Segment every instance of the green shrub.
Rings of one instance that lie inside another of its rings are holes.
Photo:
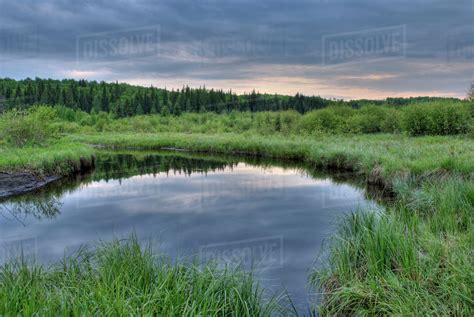
[[[468,132],[470,123],[472,119],[467,107],[460,103],[450,104],[441,104],[437,103],[435,104],[415,105],[407,107],[404,110],[403,126],[406,132],[411,136],[428,135],[448,135],[463,134]]]
[[[422,105],[414,105],[416,106],[407,107],[404,114],[403,125],[404,129],[409,135],[414,136],[425,135],[430,134],[431,128],[433,124],[431,116],[429,116],[427,112],[426,106]]]
[[[57,112],[54,108],[46,106],[35,106],[26,111],[22,111],[15,109],[13,109],[7,112],[0,117],[0,137],[5,140],[6,143],[17,147],[22,147],[28,145],[45,145],[46,141],[56,135],[58,131],[57,127],[52,123],[58,120]]]
[[[312,134],[316,132],[332,132],[336,131],[340,128],[341,124],[341,118],[335,114],[335,110],[328,108],[324,109],[308,112],[310,113],[305,114],[301,120],[300,125],[301,130],[309,134]]]
[[[261,134],[265,135],[269,135],[280,132],[282,124],[280,114],[273,112],[263,112],[255,114],[255,119],[256,131]]]
[[[447,104],[440,106],[432,107],[431,112],[432,121],[433,125],[432,127],[431,134],[438,135],[449,135],[462,134],[467,132],[469,127],[469,119],[470,115],[466,108],[461,105],[455,104]]]
[[[62,106],[58,106],[56,107],[57,111],[57,114],[60,119],[72,122],[76,121],[76,113],[73,109]]]
[[[281,132],[283,134],[287,135],[293,132],[296,132],[298,124],[302,117],[299,113],[293,110],[289,110],[287,111],[279,112],[278,114],[278,118],[276,124],[276,130]],[[279,124],[279,129],[278,127]]]
[[[375,133],[382,132],[381,126],[382,122],[386,119],[387,115],[386,109],[379,106],[365,106],[358,111],[358,115],[362,118],[360,118],[361,132],[364,133]]]
[[[402,131],[402,127],[401,116],[400,111],[393,109],[389,108],[385,108],[386,113],[385,117],[381,120],[380,126],[381,132],[388,133],[398,133]]]
[[[78,123],[74,122],[55,122],[51,124],[51,129],[58,132],[59,133],[77,133],[82,132],[82,128]]]

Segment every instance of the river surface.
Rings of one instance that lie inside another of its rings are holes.
[[[299,312],[307,312],[308,302],[317,302],[319,296],[307,288],[308,276],[311,269],[325,260],[323,244],[335,233],[337,221],[347,213],[359,210],[372,210],[378,207],[365,191],[346,175],[309,172],[296,163],[239,157],[209,156],[187,153],[165,152],[103,152],[98,155],[97,166],[93,173],[51,185],[34,193],[0,202],[0,261],[4,262],[21,254],[46,264],[54,262],[86,245],[93,247],[97,242],[127,237],[134,232],[141,241],[152,241],[159,252],[186,261],[197,257],[202,261],[212,260],[224,265],[239,265],[255,271],[263,287],[273,293],[288,292]]]

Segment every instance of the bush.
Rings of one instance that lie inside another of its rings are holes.
[[[430,134],[431,128],[433,125],[432,118],[428,115],[427,110],[424,105],[415,105],[417,106],[406,107],[403,123],[404,129],[409,135],[413,136],[417,136],[421,135]]]
[[[385,116],[382,120],[380,124],[380,126],[381,132],[388,133],[398,133],[402,131],[402,129],[401,116],[400,111],[394,109],[388,108],[384,109],[386,110]]]
[[[342,124],[341,117],[337,116],[333,107],[324,109],[312,111],[304,115],[302,119],[300,124],[301,130],[309,134],[312,134],[316,132],[334,132],[340,129]]]
[[[286,110],[288,111],[279,112],[276,123],[276,130],[281,132],[281,133],[286,135],[289,134],[293,132],[299,132],[295,130],[297,126],[302,117],[299,113],[293,110]]]
[[[428,135],[451,135],[467,133],[472,119],[467,107],[460,103],[456,104],[437,104],[421,105],[416,105],[408,107],[404,109],[404,116],[403,123],[405,131],[411,136]]]
[[[358,111],[358,113],[361,117],[360,123],[361,125],[361,131],[364,133],[375,133],[382,132],[381,123],[387,118],[387,113],[386,109],[379,106],[365,106]]]
[[[279,113],[265,112],[260,112],[255,115],[255,121],[256,129],[259,134],[266,135],[270,135],[281,131],[281,119]]]
[[[438,135],[449,135],[462,134],[467,132],[469,127],[469,113],[466,108],[460,105],[452,104],[448,104],[446,105],[434,107],[431,109],[431,113],[433,125],[431,133]]]
[[[56,110],[54,108],[46,106],[36,106],[25,112],[15,109],[13,109],[4,114],[0,118],[0,136],[7,144],[19,147],[23,147],[27,145],[45,145],[46,141],[56,135],[58,131],[57,127],[53,124],[58,118]]]

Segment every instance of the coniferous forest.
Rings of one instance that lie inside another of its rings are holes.
[[[25,107],[37,104],[60,105],[90,113],[102,111],[111,113],[118,118],[147,114],[178,115],[184,112],[209,112],[222,113],[234,111],[249,111],[253,112],[294,110],[301,113],[324,108],[332,105],[345,104],[357,109],[367,104],[389,105],[402,105],[439,100],[457,100],[448,98],[425,97],[405,98],[389,98],[383,101],[379,100],[359,100],[347,101],[323,98],[318,96],[305,96],[298,93],[294,96],[264,94],[253,91],[248,94],[239,95],[234,92],[205,88],[192,88],[185,86],[178,90],[162,88],[134,86],[129,84],[66,79],[62,80],[44,79],[26,79],[17,81],[13,79],[5,78],[0,80],[0,110]]]

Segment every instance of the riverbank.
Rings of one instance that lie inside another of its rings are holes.
[[[58,165],[60,171],[66,172],[72,161],[93,152],[92,148],[84,144],[111,148],[150,149],[172,148],[211,153],[236,153],[299,160],[313,168],[349,170],[365,178],[368,184],[377,184],[394,193],[397,200],[382,214],[362,216],[349,216],[341,223],[339,232],[330,246],[332,252],[326,269],[311,273],[311,284],[317,292],[321,286],[325,294],[321,312],[328,315],[343,314],[412,314],[416,312],[421,315],[470,315],[474,282],[472,257],[474,241],[473,228],[474,185],[473,181],[474,163],[474,142],[466,136],[428,136],[414,138],[396,134],[337,136],[323,135],[318,137],[272,136],[225,134],[213,135],[174,133],[142,134],[103,133],[69,135],[62,141],[72,147],[62,152],[59,144],[55,155],[54,147],[22,150],[17,151],[31,151],[29,160],[18,154],[0,161],[0,167],[44,171],[52,171]]]
[[[0,198],[5,198],[11,196],[20,195],[40,188],[63,177],[86,172],[92,169],[94,165],[94,151],[90,146],[78,143],[60,142],[55,142],[45,147],[26,147],[22,148],[4,147],[0,147]]]
[[[393,134],[338,136],[323,135],[319,137],[291,137],[275,136],[271,137],[230,134],[213,135],[173,133],[145,134],[102,133],[87,135],[72,135],[68,138],[73,142],[79,142],[114,148],[143,149],[157,149],[170,148],[213,153],[227,153],[257,155],[278,158],[299,160],[319,168],[330,168],[350,170],[355,172],[364,174],[369,182],[380,182],[389,186],[398,177],[410,175],[420,176],[434,173],[447,174],[456,174],[468,176],[474,171],[474,142],[469,137],[446,137],[442,136],[410,137]]]

